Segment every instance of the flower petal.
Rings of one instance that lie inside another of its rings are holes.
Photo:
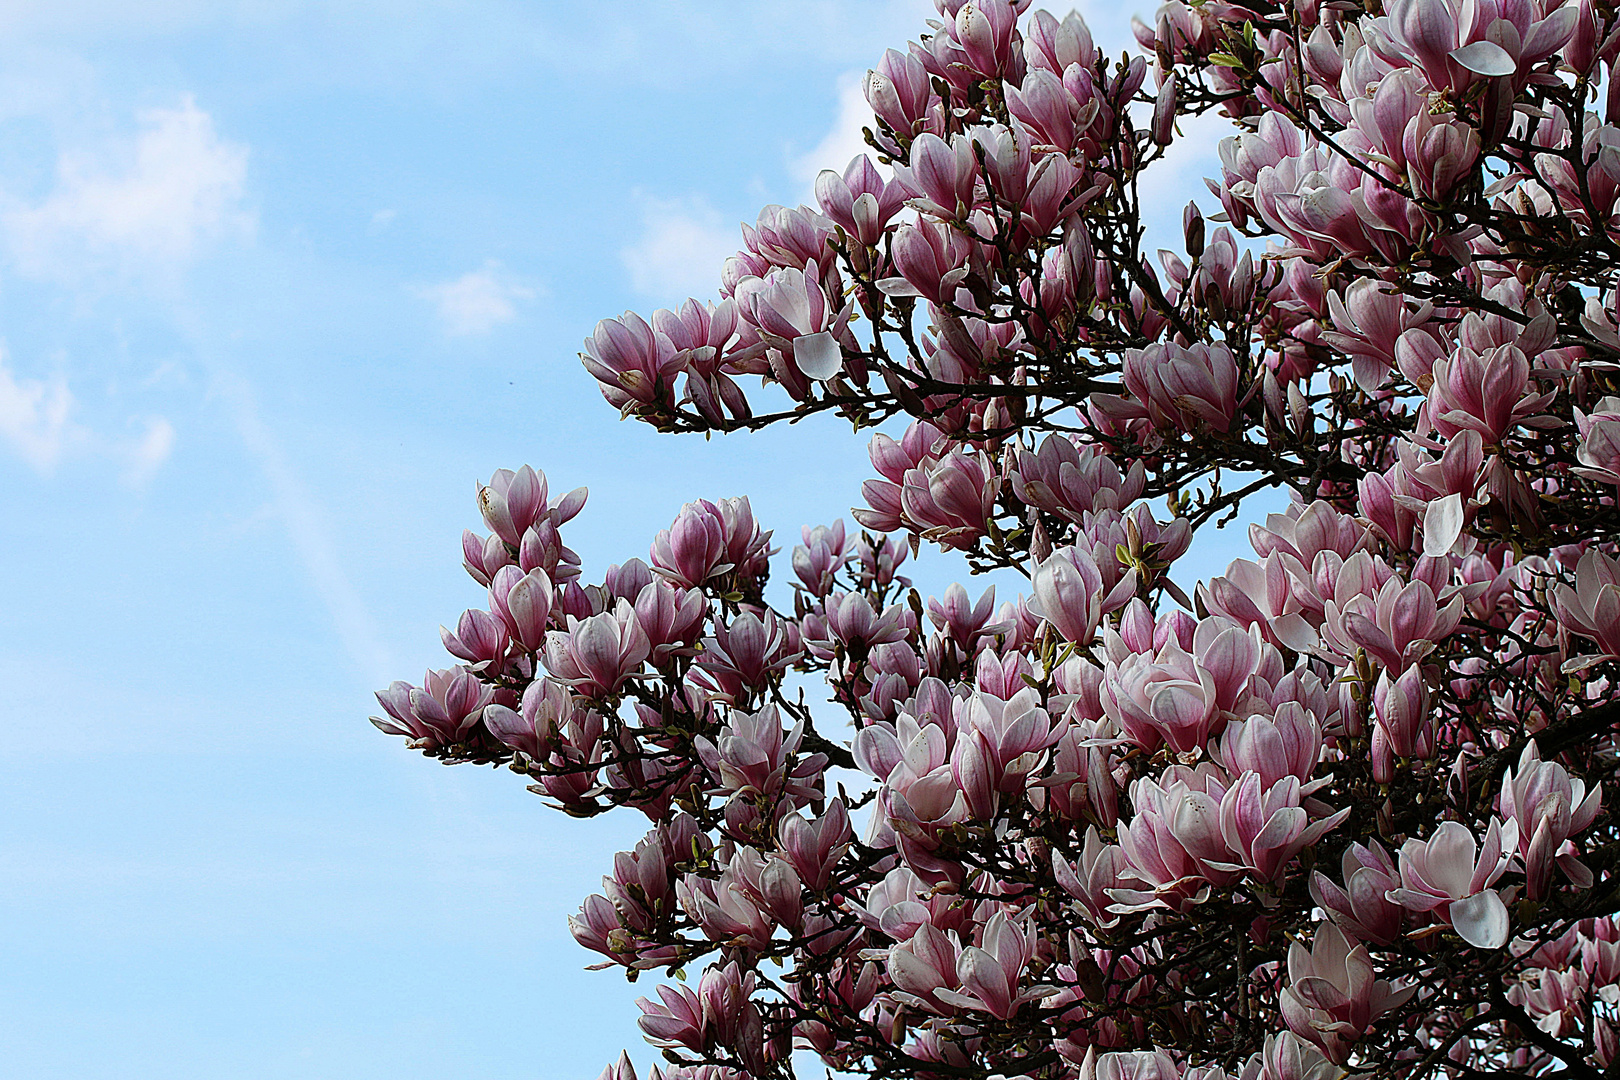
[[[1479,948],[1496,949],[1502,947],[1509,938],[1509,917],[1507,909],[1499,895],[1493,890],[1486,890],[1451,904],[1449,913],[1452,926],[1465,941]]]
[[[794,362],[802,373],[813,380],[824,380],[832,378],[842,368],[842,353],[834,337],[830,332],[823,331],[796,338],[793,343]]]
[[[1517,63],[1511,55],[1498,44],[1488,41],[1477,41],[1451,51],[1448,56],[1466,69],[1477,74],[1493,77],[1513,75],[1517,69]]]

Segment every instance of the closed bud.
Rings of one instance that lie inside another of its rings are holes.
[[[1156,101],[1151,126],[1151,135],[1155,143],[1161,146],[1168,146],[1173,138],[1178,98],[1176,78],[1172,74],[1160,88]]]
[[[1189,202],[1183,213],[1184,238],[1187,254],[1195,259],[1203,254],[1205,240],[1205,221],[1195,202]]]

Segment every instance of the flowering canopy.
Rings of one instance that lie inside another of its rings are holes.
[[[816,183],[818,207],[767,207],[721,275],[723,301],[603,321],[586,344],[585,366],[620,412],[670,432],[748,429],[825,410],[903,435],[875,434],[857,522],[805,527],[791,554],[792,608],[764,600],[775,548],[744,498],[691,502],[649,548],[588,584],[561,534],[585,493],[553,497],[535,470],[499,471],[478,496],[488,535],[465,534],[464,566],[489,597],[442,636],[457,665],[381,692],[381,728],[445,762],[505,762],[569,815],[634,807],[652,826],[572,920],[575,937],[610,967],[676,976],[642,1002],[642,1029],[667,1060],[662,1080],[788,1078],[796,1048],[845,1073],[883,1077],[1332,1080],[1346,1072],[1465,1080],[1508,1073],[1597,1078],[1620,1063],[1620,828],[1603,798],[1616,770],[1620,647],[1620,21],[1611,0],[1171,0],[1137,30],[1142,56],[1106,58],[1080,18],[1026,10],[1029,0],[937,0],[941,20],[868,74],[871,152]],[[1139,175],[1163,162],[1180,119],[1213,111],[1231,119],[1209,215],[1188,205],[1181,252],[1144,253]],[[1268,487],[1289,492],[1290,508],[1251,528],[1254,555],[1204,583],[1175,580],[1194,534]],[[898,571],[922,542],[1028,577],[1027,595],[918,594]],[[790,671],[824,678],[830,708],[783,689]],[[604,1077],[635,1077],[624,1057]]]

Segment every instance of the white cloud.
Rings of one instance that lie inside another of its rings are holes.
[[[251,235],[256,218],[243,204],[247,148],[218,138],[211,117],[188,96],[176,109],[147,109],[135,114],[140,130],[133,139],[120,139],[95,151],[64,152],[58,160],[56,187],[36,204],[12,204],[2,219],[12,251],[23,273],[74,280],[98,270],[169,273],[184,265],[208,243],[229,236]]]
[[[534,288],[516,283],[501,273],[500,264],[490,260],[482,269],[469,272],[454,280],[412,290],[419,296],[433,303],[447,333],[456,336],[483,334],[490,332],[495,326],[513,320],[517,313],[515,302],[530,300],[537,294]]]
[[[842,173],[852,159],[862,154],[876,155],[865,141],[862,128],[874,126],[873,113],[863,93],[864,71],[850,71],[839,77],[838,112],[835,122],[821,141],[814,148],[790,161],[791,174],[804,186],[801,201],[814,207],[814,180],[821,171],[829,169]]]
[[[145,432],[138,440],[124,448],[125,466],[123,476],[124,481],[129,487],[140,488],[145,487],[171,454],[175,439],[175,431],[169,421],[161,416],[147,420]]]
[[[669,200],[640,196],[644,232],[638,242],[621,250],[621,258],[636,291],[660,302],[673,305],[691,296],[703,297],[715,295],[723,262],[740,248],[739,227],[725,224],[720,214],[700,196]]]
[[[0,435],[29,465],[42,474],[49,473],[54,467],[68,444],[82,438],[82,432],[69,420],[75,400],[60,376],[47,381],[16,378],[0,354]]]
[[[642,237],[620,252],[634,290],[658,302],[672,305],[690,296],[706,297],[715,295],[723,262],[740,248],[739,227],[726,221],[701,195],[666,200],[638,193],[643,223]],[[838,79],[838,111],[834,123],[816,146],[801,154],[791,155],[786,163],[788,174],[801,188],[791,201],[815,207],[814,180],[822,170],[830,168],[842,172],[852,158],[869,150],[861,130],[874,122],[862,90],[864,71],[849,71]]]
[[[675,304],[689,296],[704,297],[715,295],[723,262],[740,248],[739,227],[726,221],[701,195],[665,200],[638,193],[644,227],[640,239],[620,252],[634,290],[660,303]],[[791,155],[786,163],[788,174],[801,187],[791,201],[815,207],[814,180],[824,168],[842,172],[853,157],[869,151],[861,129],[874,123],[862,89],[864,70],[847,72],[838,79],[838,112],[832,125],[816,146],[801,154]]]
[[[110,462],[119,468],[123,483],[133,488],[145,487],[169,457],[175,440],[174,428],[165,417],[150,417],[145,422],[143,434],[132,441],[107,438],[74,420],[77,402],[61,374],[47,380],[16,377],[0,351],[0,439],[40,475],[48,477],[65,457],[76,455]]]

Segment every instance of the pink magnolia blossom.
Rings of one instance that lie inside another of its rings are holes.
[[[1370,392],[1382,385],[1395,362],[1397,341],[1407,330],[1425,325],[1433,314],[1433,305],[1425,303],[1410,309],[1399,291],[1387,283],[1362,277],[1341,292],[1327,292],[1326,297],[1335,330],[1322,334],[1322,340],[1342,349],[1352,357],[1355,380],[1362,389]]]
[[[880,532],[892,531],[900,526],[902,517],[901,488],[908,472],[939,459],[939,448],[945,437],[941,431],[931,423],[920,421],[910,425],[899,442],[881,433],[874,435],[869,446],[869,455],[873,465],[883,479],[868,480],[863,484],[862,492],[868,503],[868,508],[856,508],[852,514],[861,525]]]
[[[1393,574],[1374,586],[1384,569],[1361,556],[1346,562],[1335,585],[1333,598],[1324,604],[1324,637],[1329,648],[1341,655],[1351,655],[1359,647],[1387,670],[1401,672],[1422,660],[1457,629],[1464,611],[1464,597],[1453,594],[1442,607],[1429,583],[1421,580],[1405,582]]]
[[[999,1019],[1010,1019],[1023,1005],[1044,995],[1047,991],[1040,990],[1020,992],[1019,985],[1024,971],[1033,957],[1036,945],[1033,925],[1016,923],[998,910],[979,932],[979,944],[963,948],[956,961],[957,977],[962,990],[941,989],[935,992],[939,1001],[961,1008],[986,1012]]]
[[[387,734],[404,736],[413,747],[426,749],[460,741],[477,725],[485,708],[495,700],[495,690],[480,682],[471,670],[459,667],[428,671],[420,688],[398,680],[376,695],[390,719],[372,718],[372,723]]]
[[[768,610],[762,617],[751,610],[744,610],[728,623],[716,621],[713,636],[704,639],[698,663],[703,670],[717,681],[720,695],[733,702],[747,698],[771,684],[802,654],[792,624],[785,624]]]
[[[1189,650],[1173,639],[1165,640],[1154,653],[1138,653],[1108,637],[1111,655],[1105,667],[1101,701],[1105,711],[1131,740],[1149,750],[1165,742],[1175,751],[1185,753],[1204,746],[1237,713],[1246,712],[1252,690],[1251,680],[1264,658],[1257,634],[1215,618],[1199,623]]]
[[[1067,640],[1083,645],[1091,642],[1104,614],[1122,607],[1135,591],[1135,574],[1127,574],[1105,595],[1103,577],[1094,560],[1083,550],[1071,547],[1055,552],[1038,566],[1033,581],[1034,600],[1032,610],[1051,625]]]
[[[1443,821],[1428,840],[1408,839],[1399,852],[1400,887],[1390,891],[1389,899],[1412,912],[1430,912],[1439,920],[1450,924],[1465,941],[1479,948],[1496,949],[1505,944],[1509,935],[1509,914],[1500,894],[1489,887],[1505,872],[1517,841],[1517,826],[1511,820],[1505,830],[1497,819],[1492,819],[1481,846],[1467,827],[1456,821]]]
[[[448,652],[469,664],[473,671],[477,671],[493,666],[498,667],[506,655],[511,639],[504,622],[490,613],[475,608],[464,612],[458,622],[456,632],[440,627],[441,640]]]
[[[1207,609],[1245,628],[1255,628],[1268,642],[1304,652],[1316,643],[1317,636],[1308,617],[1316,598],[1314,589],[1300,588],[1292,583],[1284,557],[1272,555],[1259,562],[1242,559],[1232,560],[1224,574],[1198,586],[1197,595]]]
[[[1185,770],[1164,784],[1145,777],[1134,781],[1129,792],[1136,814],[1119,828],[1119,843],[1130,863],[1130,875],[1147,888],[1140,890],[1121,888],[1108,891],[1118,907],[1126,911],[1156,907],[1183,909],[1206,901],[1212,887],[1227,887],[1242,877],[1241,867],[1236,866],[1221,831],[1221,798],[1227,793],[1224,785],[1214,773]]]
[[[518,566],[505,566],[495,573],[489,588],[490,612],[501,620],[510,639],[527,652],[537,652],[544,646],[555,598],[552,582],[544,570],[534,569],[525,574]]]
[[[1492,11],[1478,18],[1458,0],[1395,0],[1382,23],[1394,47],[1420,67],[1433,89],[1460,94],[1482,78],[1516,76],[1560,49],[1575,32],[1577,17],[1575,7],[1563,6],[1540,19],[1538,7],[1502,8],[1503,16],[1491,19]]]
[[[904,640],[908,635],[914,617],[899,605],[892,605],[879,613],[874,610],[869,600],[861,593],[837,593],[827,598],[823,605],[823,621],[830,638],[846,649],[864,652],[875,646]]]
[[[990,585],[981,595],[977,602],[971,602],[965,588],[958,583],[951,583],[942,598],[930,598],[927,605],[928,618],[969,654],[982,636],[1003,633],[1009,628],[1005,622],[990,622],[995,607],[996,588]]]
[[[802,723],[785,732],[776,706],[766,705],[754,714],[733,710],[715,741],[700,739],[699,748],[705,764],[723,789],[732,793],[744,791],[774,796],[783,792],[790,779],[791,758],[796,754],[803,737]]]
[[[1590,413],[1575,408],[1574,417],[1582,438],[1576,454],[1581,466],[1575,470],[1579,474],[1603,483],[1620,485],[1620,397],[1610,397],[1601,399]]]
[[[989,79],[1006,73],[1013,57],[1013,42],[1018,11],[1009,0],[969,0],[957,9],[954,26],[954,36],[973,70]]]
[[[900,503],[906,523],[924,538],[948,547],[967,547],[986,532],[993,513],[999,479],[980,456],[953,450],[939,460],[907,471],[900,492]]]
[[[1281,1013],[1291,1032],[1320,1046],[1328,1058],[1338,1064],[1347,1064],[1353,1046],[1382,1014],[1402,1005],[1418,991],[1414,985],[1401,986],[1376,977],[1375,966],[1367,947],[1344,935],[1334,923],[1320,923],[1309,951],[1299,941],[1291,944],[1288,956],[1288,984],[1280,998]]]
[[[1559,582],[1553,590],[1558,616],[1569,630],[1595,643],[1600,651],[1596,659],[1611,658],[1620,660],[1620,562],[1592,548],[1582,555],[1576,567],[1574,587]],[[1571,660],[1566,666],[1573,668],[1586,661]]]
[[[1062,72],[1043,67],[1028,73],[1022,85],[1008,88],[1007,101],[1009,112],[1045,143],[1066,154],[1075,148],[1077,134],[1094,120],[1098,111],[1096,103],[1089,100],[1082,104],[1066,86]],[[1082,117],[1087,121],[1085,125],[1078,123]]]
[[[793,208],[772,204],[762,208],[754,227],[742,226],[746,247],[763,259],[769,267],[803,272],[808,276],[819,280],[834,263],[830,244],[833,234],[833,223],[805,206]],[[740,314],[748,319],[749,309],[735,292]],[[749,318],[750,322],[761,329],[768,329]],[[769,279],[770,273],[758,275]]]
[[[1425,760],[1433,757],[1435,750],[1435,726],[1430,716],[1430,694],[1420,667],[1413,666],[1393,679],[1388,669],[1381,673],[1374,691],[1374,711],[1378,729],[1387,741],[1393,755],[1402,759],[1413,758]]]
[[[868,927],[901,942],[910,940],[925,923],[943,931],[960,930],[967,918],[969,912],[949,894],[935,891],[910,870],[902,866],[890,871],[871,889],[859,914],[862,922]]]
[[[508,746],[539,762],[548,759],[554,744],[574,720],[578,707],[574,696],[566,686],[549,679],[540,679],[531,683],[524,693],[518,711],[499,704],[492,704],[485,709],[485,725],[495,737]]]
[[[878,286],[887,294],[897,296],[920,296],[940,305],[954,301],[958,289],[972,272],[977,256],[972,241],[948,226],[927,220],[912,224],[902,224],[895,230],[891,243],[891,254],[898,277],[883,279]]]
[[[868,156],[862,154],[852,159],[842,174],[826,169],[818,175],[815,186],[817,199],[824,213],[860,243],[869,246],[876,245],[892,220],[902,207],[909,193],[898,179],[885,181]]]
[[[803,587],[813,596],[825,597],[833,588],[833,575],[845,566],[854,553],[848,548],[843,520],[839,519],[831,526],[804,526],[802,530],[803,545],[794,548],[792,561],[795,573]]]
[[[1020,451],[1017,456],[1014,477],[1015,491],[1023,502],[1079,523],[1085,514],[1102,509],[1123,510],[1140,496],[1145,483],[1145,474],[1141,460],[1134,461],[1124,475],[1102,446],[1078,445],[1063,436],[1049,435],[1034,452]]]
[[[648,582],[637,591],[634,604],[636,618],[651,647],[651,661],[660,667],[673,655],[688,655],[693,651],[705,618],[709,613],[709,602],[699,590],[681,590],[664,580]]]
[[[1405,162],[1407,179],[1414,192],[1430,200],[1445,202],[1453,193],[1459,181],[1468,175],[1480,155],[1481,143],[1479,132],[1473,125],[1459,120],[1454,113],[1433,111],[1424,101],[1413,113],[1402,132],[1401,155]]]
[[[1117,924],[1120,917],[1112,912],[1113,900],[1108,891],[1121,886],[1121,879],[1131,864],[1123,848],[1117,845],[1104,845],[1094,825],[1088,826],[1079,858],[1072,863],[1055,851],[1053,855],[1054,877],[1060,886],[1079,903],[1089,922],[1104,930]]]
[[[828,803],[826,811],[810,822],[796,812],[783,818],[778,830],[783,854],[794,868],[807,889],[818,892],[825,890],[830,883],[834,866],[853,839],[849,816],[842,799],[833,799]]]
[[[1290,701],[1281,704],[1273,717],[1258,714],[1226,726],[1219,745],[1219,759],[1224,767],[1235,776],[1250,771],[1257,775],[1262,786],[1267,789],[1287,775],[1308,787],[1321,755],[1324,742],[1321,723],[1301,703]]]
[[[1556,1039],[1577,1029],[1586,1012],[1588,993],[1588,979],[1580,968],[1562,971],[1543,967],[1534,981],[1517,981],[1508,991],[1508,1001],[1523,1008],[1535,1021],[1540,1030]]]
[[[1038,10],[1032,13],[1024,29],[1025,60],[1033,70],[1044,70],[1062,75],[1074,64],[1085,70],[1093,67],[1098,55],[1089,29],[1077,12],[1071,12],[1061,20],[1048,11]]]
[[[569,617],[567,630],[548,632],[543,661],[553,676],[586,697],[603,697],[616,693],[628,678],[637,673],[651,653],[651,647],[632,606],[620,599],[613,610],[582,620]]]
[[[548,491],[545,475],[526,465],[518,470],[498,470],[487,485],[480,485],[478,495],[479,508],[486,525],[506,543],[515,547],[519,544],[526,530],[539,522],[546,511]]]
[[[601,385],[602,392],[610,403],[626,412],[648,405],[673,406],[675,378],[686,365],[668,337],[653,330],[640,316],[627,312],[620,320],[601,320],[591,338],[587,339],[581,359],[589,372]]]
[[[1123,377],[1130,397],[1100,396],[1094,399],[1100,409],[1119,419],[1146,418],[1157,428],[1192,431],[1203,425],[1223,434],[1228,431],[1237,412],[1239,374],[1235,358],[1224,344],[1183,346],[1162,343],[1143,350],[1131,350],[1125,356]]]
[[[947,934],[924,922],[909,939],[889,948],[886,965],[889,978],[908,1001],[936,1014],[949,1015],[955,1011],[955,1006],[941,996],[959,986],[958,965],[962,948],[954,934]]]
[[[971,140],[958,136],[947,140],[926,132],[919,136],[911,146],[910,165],[896,169],[895,178],[916,196],[915,206],[942,221],[965,216],[974,205],[978,166]]]
[[[1027,686],[1021,688],[1007,700],[979,691],[957,702],[954,710],[959,744],[968,732],[979,736],[996,786],[1010,794],[1021,790],[1024,777],[1037,770],[1043,760],[1043,756],[1063,735],[1065,726],[1062,721],[1055,725],[1033,689]]]
[[[1259,1080],[1338,1080],[1344,1073],[1314,1045],[1301,1039],[1290,1030],[1266,1037],[1257,1061],[1251,1060],[1250,1067],[1243,1072],[1246,1077],[1257,1063]]]
[[[738,285],[735,293],[739,309],[765,340],[791,360],[799,375],[814,381],[833,378],[844,366],[842,347],[855,347],[846,330],[853,302],[838,310],[822,285],[815,263],[806,261],[802,269],[790,267],[775,270],[763,278],[748,278]]]
[[[906,143],[923,130],[937,101],[929,84],[928,72],[915,57],[889,49],[876,68],[867,74],[863,89],[866,98],[878,116]]]
[[[1232,855],[1230,862],[1261,881],[1271,882],[1279,880],[1293,858],[1339,825],[1350,814],[1347,807],[1319,820],[1311,821],[1310,815],[1301,805],[1302,787],[1297,777],[1288,775],[1269,786],[1264,786],[1258,773],[1248,772],[1238,777],[1222,798],[1220,807],[1222,836]]]
[[[1079,1070],[1080,1080],[1182,1080],[1183,1074],[1173,1057],[1162,1051],[1117,1051],[1098,1054],[1094,1046],[1087,1048]]]
[[[597,1080],[639,1080],[627,1052],[621,1052],[619,1059],[607,1067]]]
[[[1346,848],[1341,860],[1341,872],[1345,883],[1342,889],[1319,871],[1313,873],[1310,886],[1311,896],[1333,921],[1357,940],[1379,945],[1392,945],[1400,936],[1404,909],[1388,897],[1388,893],[1399,886],[1400,878],[1395,862],[1377,840],[1365,844],[1353,843]]]
[[[757,1020],[757,1013],[749,1002],[757,977],[751,972],[744,974],[735,962],[705,972],[696,990],[686,986],[659,985],[659,1003],[642,997],[637,1003],[644,1013],[639,1024],[654,1046],[681,1046],[703,1053],[716,1043],[733,1044],[739,1029]]]
[[[1518,851],[1525,870],[1527,896],[1534,901],[1545,897],[1555,863],[1580,887],[1590,887],[1592,872],[1577,860],[1568,839],[1588,829],[1602,807],[1602,787],[1596,784],[1588,794],[1583,779],[1572,779],[1566,769],[1556,761],[1542,762],[1536,741],[1530,740],[1519,759],[1517,772],[1510,766],[1503,775],[1499,801],[1500,812],[1517,825]]]
[[[765,570],[771,532],[760,530],[755,521],[748,498],[744,496],[735,499],[699,500],[685,505],[670,528],[659,532],[650,549],[653,570],[686,589],[700,588],[713,577],[730,573],[743,580],[757,578]]]
[[[1496,444],[1516,426],[1534,418],[1556,396],[1552,393],[1537,395],[1529,393],[1530,362],[1515,345],[1506,345],[1481,355],[1464,346],[1450,356],[1437,359],[1432,367],[1433,383],[1429,389],[1428,414],[1437,431],[1448,439],[1465,430],[1478,431],[1486,444]]]

